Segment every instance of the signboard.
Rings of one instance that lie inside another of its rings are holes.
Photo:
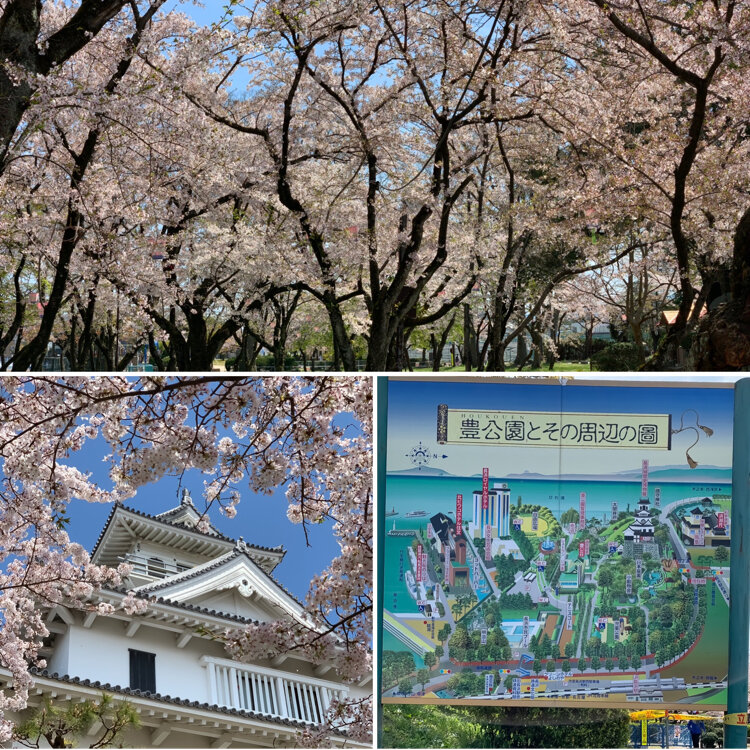
[[[579,508],[579,529],[581,530],[585,529],[586,523],[586,492],[580,493]]]
[[[485,694],[488,695],[492,693],[494,686],[494,674],[490,672],[485,675]]]
[[[512,695],[513,699],[517,700],[521,698],[521,682],[520,678],[512,678]]]
[[[451,409],[446,405],[439,405],[437,431],[439,444],[476,445],[503,447],[562,448],[658,450],[670,450],[671,414],[564,413],[556,412]]]
[[[535,700],[542,705],[568,705],[566,694],[591,706],[634,708],[664,704],[720,710],[727,664],[727,561],[713,561],[717,542],[731,543],[731,434],[733,391],[722,386],[617,385],[473,381],[455,379],[389,380],[386,431],[387,483],[378,504],[384,535],[378,542],[384,593],[380,636],[384,702],[470,700],[482,704]],[[447,645],[450,686],[427,696],[397,696],[399,683],[425,666],[425,654]],[[546,634],[564,653],[574,649],[568,673],[554,667],[542,643]],[[593,637],[601,642],[599,669],[577,669]],[[444,447],[428,451],[429,463],[414,468],[413,449],[437,441]],[[546,661],[552,678],[531,686],[534,660]],[[713,432],[683,428],[695,415]],[[464,518],[463,497],[473,498]],[[661,616],[670,609],[686,616]]]

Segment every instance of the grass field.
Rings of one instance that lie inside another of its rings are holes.
[[[538,520],[538,528],[535,532],[532,528],[532,522],[533,520],[531,515],[522,514],[522,520],[521,531],[528,536],[545,537],[548,535],[549,523],[539,516]]]
[[[617,534],[621,533],[632,523],[633,517],[629,514],[626,518],[617,520],[614,524],[610,524],[606,530],[606,536],[604,537],[604,541],[613,541]]]
[[[715,694],[704,699],[696,701],[697,703],[708,706],[713,705],[726,705],[727,699],[727,688]],[[705,692],[705,689],[689,689],[687,692],[689,696],[697,696]]]
[[[527,373],[534,372],[541,373],[556,372],[586,372],[590,371],[590,366],[588,362],[556,362],[551,371],[547,366],[534,370],[525,368],[521,371],[512,366],[507,366],[505,372],[521,372]],[[463,365],[452,367],[441,367],[439,372],[464,372],[465,370]],[[415,368],[416,372],[421,368]]]
[[[661,672],[662,677],[682,676],[689,681],[695,676],[713,676],[720,680],[727,673],[728,663],[727,647],[728,639],[729,609],[723,597],[717,593],[715,606],[708,604],[707,621],[702,636],[691,652],[683,659],[665,669]]]

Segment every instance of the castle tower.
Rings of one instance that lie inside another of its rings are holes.
[[[651,507],[648,495],[648,469],[649,467],[648,460],[642,460],[642,467],[641,490],[641,496],[638,502],[638,511],[644,511],[650,514]]]

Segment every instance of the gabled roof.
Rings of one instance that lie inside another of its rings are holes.
[[[298,619],[304,617],[302,604],[264,569],[255,559],[249,545],[240,540],[231,551],[215,559],[182,572],[136,588],[135,593],[140,596],[157,592],[164,597],[177,602],[187,602],[209,592],[233,588],[237,588],[242,595],[249,597],[255,593],[281,607],[290,615]]]
[[[118,503],[114,505],[91,554],[93,563],[116,566],[132,545],[133,536],[143,541],[155,540],[173,547],[176,551],[180,550],[201,556],[208,560],[215,558],[232,550],[237,541],[223,535],[211,527],[209,532],[202,532],[190,525],[191,519],[200,517],[188,495],[189,503],[184,502],[179,506],[157,516],[153,516]],[[281,561],[286,553],[282,546],[266,547],[244,543],[252,558],[269,574]]]
[[[156,515],[154,518],[187,528],[195,528],[200,521],[202,517],[193,503],[189,490],[183,487],[180,505],[167,511]],[[210,535],[222,536],[218,530],[214,526],[209,523],[208,530],[204,532]]]

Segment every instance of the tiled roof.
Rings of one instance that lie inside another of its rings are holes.
[[[241,709],[225,707],[198,701],[194,701],[130,688],[72,676],[66,674],[61,675],[56,672],[51,673],[47,670],[40,670],[33,667],[29,669],[31,674],[63,682],[136,697],[140,697],[180,706],[212,711],[232,716],[261,720],[294,727],[304,728],[308,725],[304,722]]]
[[[134,595],[138,598],[144,599],[151,602],[179,608],[200,614],[208,615],[230,620],[246,624],[260,624],[259,621],[248,618],[238,615],[195,605],[180,602],[163,597],[155,597],[145,592],[135,591]],[[101,590],[114,592],[120,594],[126,594],[130,589],[123,587],[109,587]]]
[[[195,528],[188,528],[181,525],[174,524],[160,518],[121,504],[115,503],[101,532],[92,550],[91,555],[93,556],[97,550],[111,522],[118,507],[129,512],[141,517],[178,530],[186,530],[211,539],[218,539],[230,543],[236,543],[237,540],[227,537],[218,532],[210,534],[202,532]],[[265,547],[260,545],[250,544],[246,542],[247,546],[262,551],[280,553],[284,553],[284,547],[281,545],[274,547]]]

